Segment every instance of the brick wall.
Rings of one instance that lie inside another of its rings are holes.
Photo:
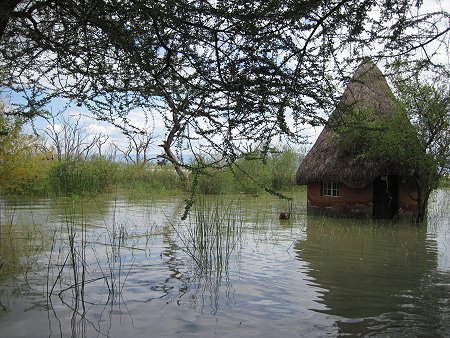
[[[372,217],[372,211],[373,205],[372,201],[373,197],[372,184],[360,189],[352,189],[341,183],[339,186],[339,197],[321,196],[321,182],[307,184],[307,194],[308,212],[314,214],[325,214],[333,216],[356,217]],[[414,199],[417,195],[405,182],[399,182],[399,216],[413,216],[417,209],[417,205]]]

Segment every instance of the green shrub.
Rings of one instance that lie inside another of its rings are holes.
[[[245,158],[237,161],[233,169],[235,174],[236,182],[236,189],[240,192],[247,194],[257,195],[265,191],[264,189],[271,186],[271,174],[270,167],[260,159],[245,159]]]
[[[271,185],[272,189],[277,190],[289,190],[296,185],[295,179],[296,173],[300,162],[303,155],[300,154],[289,148],[285,148],[281,151],[272,153],[270,161],[269,161],[271,169]]]
[[[147,182],[147,186],[152,189],[158,191],[178,191],[182,189],[181,181],[178,175],[173,167],[169,165],[170,166],[153,166],[149,168],[150,172],[149,175],[149,179]]]
[[[159,192],[172,192],[181,190],[181,182],[173,166],[169,165],[159,166],[161,165],[121,164],[118,176],[118,182],[121,187],[128,191],[136,193]]]
[[[212,194],[217,195],[231,193],[235,192],[235,184],[233,175],[227,167],[223,169],[209,169],[204,172],[199,176],[198,183],[198,192],[205,194]]]
[[[61,162],[53,168],[53,169],[50,173],[50,184],[54,193],[58,195],[70,195],[74,194],[78,195],[89,194],[96,194],[109,191],[115,181],[115,164],[100,158],[96,158],[86,161],[76,161],[76,160]]]
[[[10,156],[6,162],[0,168],[0,183],[1,191],[6,194],[23,195],[46,195],[50,192],[49,181],[49,174],[55,164],[52,160],[48,160],[43,156],[30,156],[24,153],[22,154],[14,154],[14,156]]]
[[[445,176],[441,177],[441,178],[439,182],[439,187],[444,188],[450,188],[450,176]]]
[[[32,195],[48,193],[48,174],[53,161],[47,159],[49,154],[42,149],[42,140],[35,136],[23,134],[22,132],[23,120],[5,114],[5,107],[0,100],[0,131],[3,133],[0,136],[0,189],[2,193],[9,194]]]
[[[280,152],[274,149],[270,152],[265,160],[261,159],[261,154],[256,153],[252,153],[240,159],[230,168],[215,169],[209,168],[202,171],[198,178],[198,182],[197,186],[198,192],[205,194],[215,194],[242,193],[256,195],[263,193],[266,189],[270,189],[278,191],[283,190],[291,190],[296,188],[295,177],[298,166],[303,155],[285,146]]]

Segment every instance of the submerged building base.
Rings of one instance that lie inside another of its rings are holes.
[[[318,214],[339,217],[374,218],[380,219],[407,218],[413,219],[417,213],[417,194],[404,182],[398,179],[394,190],[383,189],[382,183],[374,182],[363,188],[351,188],[339,182],[339,191],[333,196],[325,195],[322,182],[315,182],[307,185],[307,212],[311,214]],[[377,196],[381,194],[381,197]],[[379,181],[384,182],[380,179]]]

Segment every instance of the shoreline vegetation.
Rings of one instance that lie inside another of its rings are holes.
[[[0,193],[5,196],[12,195],[40,196],[44,197],[59,196],[94,195],[118,191],[125,194],[137,197],[155,193],[163,195],[196,193],[212,195],[220,195],[241,193],[252,195],[260,195],[267,191],[286,192],[292,192],[306,189],[295,184],[295,174],[299,163],[304,155],[286,147],[279,151],[274,151],[265,159],[251,157],[239,159],[234,166],[217,169],[213,168],[205,168],[197,175],[190,169],[188,184],[183,183],[177,174],[173,165],[169,164],[130,163],[113,161],[101,156],[95,155],[86,160],[78,159],[58,160],[44,154],[33,156],[21,156],[4,162],[0,167]],[[191,163],[190,168],[196,168]]]
[[[6,117],[2,112],[0,100],[0,130],[6,131],[0,141],[0,193],[3,197],[18,196],[52,197],[57,196],[89,196],[114,192],[133,197],[140,197],[156,194],[167,196],[174,195],[190,196],[190,201],[195,194],[218,195],[236,194],[259,195],[269,193],[281,197],[297,192],[303,192],[307,189],[303,186],[297,186],[295,177],[298,168],[305,155],[305,149],[294,149],[286,145],[276,148],[270,148],[265,151],[253,150],[243,155],[232,164],[221,163],[212,158],[196,158],[197,162],[186,163],[182,174],[188,176],[187,182],[182,179],[176,167],[167,160],[160,160],[156,162],[149,162],[145,154],[139,153],[134,158],[130,155],[129,161],[121,161],[110,151],[102,152],[101,145],[96,153],[90,151],[94,144],[90,144],[89,150],[81,141],[75,144],[60,140],[49,146],[43,138],[22,133],[23,121]],[[450,188],[450,176],[441,176],[439,187]]]
[[[114,161],[100,156],[93,156],[87,160],[79,159],[57,160],[43,156],[25,156],[5,162],[0,166],[0,194],[5,197],[15,195],[41,197],[64,196],[76,196],[95,195],[116,192],[134,197],[156,194],[167,196],[197,193],[209,195],[219,195],[236,194],[259,195],[272,191],[283,194],[306,191],[306,187],[296,185],[295,178],[295,173],[300,162],[305,154],[286,147],[281,150],[272,152],[268,159],[243,158],[237,161],[233,167],[203,169],[201,173],[196,176],[194,172],[186,170],[189,174],[188,184],[182,182],[173,165],[169,164],[131,163]],[[439,183],[439,188],[450,188],[450,177],[442,177]]]

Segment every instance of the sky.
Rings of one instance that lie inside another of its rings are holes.
[[[88,111],[84,108],[73,106],[61,113],[60,117],[56,117],[55,124],[56,130],[61,129],[62,121],[57,120],[63,116],[65,118],[69,117],[74,120],[78,119],[84,133],[88,135],[88,138],[92,138],[96,135],[108,135],[108,143],[113,142],[122,149],[126,149],[128,141],[124,135],[118,129],[107,123],[95,120]],[[136,125],[150,130],[155,140],[155,144],[151,152],[154,154],[161,153],[161,151],[157,146],[164,135],[165,127],[162,118],[156,118],[145,126],[141,111],[134,110],[129,116],[130,121]],[[45,119],[37,118],[32,125],[26,125],[25,132],[31,132],[34,127],[39,134],[49,130],[49,124]],[[304,126],[303,135],[307,137],[309,146],[311,146],[317,138],[323,128],[319,127]],[[423,12],[433,11],[439,9],[437,2],[434,0],[424,0]],[[64,102],[60,100],[55,100],[48,109],[54,114],[62,110]],[[6,102],[12,104],[21,99],[16,94],[12,94],[9,98],[4,96],[3,98]],[[443,0],[441,3],[442,8],[450,13],[450,0]],[[443,58],[447,57],[446,62],[448,62],[449,55],[444,55]],[[106,150],[107,146],[106,144],[103,149]],[[383,65],[379,65],[381,69]],[[293,121],[287,121],[288,123]]]

